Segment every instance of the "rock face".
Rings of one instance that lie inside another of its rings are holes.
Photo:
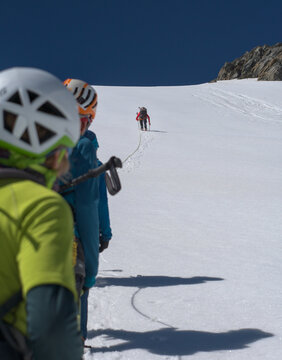
[[[282,81],[282,42],[272,46],[263,45],[265,46],[259,46],[246,53],[240,57],[231,62],[226,62],[220,70],[218,76],[216,80],[228,80],[235,79],[254,78],[258,78],[258,80],[268,80],[273,81],[278,80]]]

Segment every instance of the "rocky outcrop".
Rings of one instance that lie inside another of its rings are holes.
[[[282,80],[282,42],[272,46],[263,45],[265,46],[259,46],[246,53],[240,57],[231,62],[226,62],[220,70],[218,76],[216,80],[228,80],[235,79],[254,78],[258,78],[258,80],[272,80],[270,81]]]

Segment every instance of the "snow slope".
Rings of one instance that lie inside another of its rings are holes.
[[[85,359],[155,359],[278,360],[282,358],[282,243],[282,82],[258,82],[254,80],[234,80],[194,86],[141,88],[135,87],[97,87],[99,96],[99,110],[93,126],[100,143],[99,156],[104,162],[113,154],[126,161],[120,173],[123,189],[119,194],[109,199],[112,225],[114,236],[109,248],[101,255],[99,276],[96,287],[91,290],[89,302],[89,343],[95,348],[86,351]],[[147,106],[152,122],[151,132],[139,132],[135,119],[137,106]]]

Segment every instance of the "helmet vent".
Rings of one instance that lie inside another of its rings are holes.
[[[3,112],[4,118],[4,127],[8,132],[13,133],[13,130],[16,122],[17,116],[17,115],[7,111],[5,111]]]
[[[38,138],[41,145],[50,139],[54,136],[56,135],[56,133],[37,123],[35,123],[38,136]]]
[[[13,103],[20,105],[23,105],[21,100],[19,92],[18,91],[14,93],[7,101]]]
[[[28,129],[26,127],[26,129],[22,135],[20,139],[21,140],[30,145],[31,145],[31,143]]]
[[[78,90],[78,87],[76,87],[73,93],[73,95],[77,95],[76,94]]]
[[[39,95],[34,92],[33,92],[29,90],[27,90],[27,91],[29,98],[31,104],[35,99],[39,97]]]
[[[40,111],[50,115],[54,115],[60,117],[64,119],[66,118],[63,114],[59,109],[49,102],[46,102],[38,108],[38,111]]]

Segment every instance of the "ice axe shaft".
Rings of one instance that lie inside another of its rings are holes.
[[[105,163],[97,168],[89,170],[86,174],[80,176],[74,179],[70,182],[61,186],[58,192],[62,193],[67,190],[91,178],[95,178],[99,176],[104,173],[106,173],[105,176],[106,185],[108,190],[111,195],[115,195],[117,193],[121,190],[121,185],[118,174],[116,168],[122,168],[122,163],[120,159],[114,156]],[[109,175],[107,172],[105,171],[109,171]]]

